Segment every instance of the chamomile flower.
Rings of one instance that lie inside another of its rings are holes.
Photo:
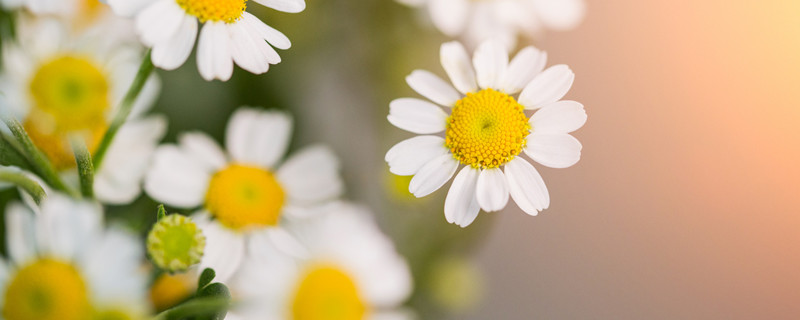
[[[399,2],[414,6],[424,6],[429,12],[432,22],[441,32],[451,37],[460,37],[470,46],[476,45],[490,38],[499,38],[506,44],[507,48],[513,47],[519,35],[534,37],[544,29],[559,30],[567,30],[575,28],[583,19],[586,9],[585,0],[493,0],[485,1],[463,0],[398,0]]]
[[[446,198],[444,209],[447,221],[464,227],[473,222],[481,209],[488,212],[504,209],[510,196],[524,212],[533,215],[548,207],[550,202],[549,193],[540,175],[522,154],[547,167],[565,168],[579,162],[582,145],[569,133],[582,127],[587,118],[582,105],[578,102],[561,100],[571,87],[575,74],[565,65],[557,65],[542,71],[546,62],[546,55],[532,47],[523,48],[510,63],[504,46],[495,40],[481,43],[470,62],[464,47],[457,42],[444,43],[441,48],[441,63],[452,81],[452,86],[430,72],[418,70],[405,78],[410,87],[433,102],[412,98],[402,98],[392,101],[388,120],[397,127],[421,135],[398,143],[385,155],[391,172],[401,176],[413,175],[408,190],[417,197],[423,197],[442,187],[464,165],[454,179]],[[531,110],[537,110],[533,115],[528,115]],[[434,135],[443,132],[445,137]]]
[[[136,237],[118,230],[104,228],[100,205],[87,202],[80,202],[59,194],[50,194],[39,209],[31,209],[18,203],[9,204],[6,211],[6,231],[8,250],[8,260],[0,260],[0,307],[3,319],[59,319],[64,320],[105,319],[111,316],[122,319],[138,319],[147,312],[146,289],[147,275],[142,272],[143,251]]]
[[[98,0],[0,0],[0,2],[4,8],[11,9],[24,8],[36,15],[47,15],[65,17],[71,17],[80,16],[85,19],[94,17],[101,13],[104,9],[105,5]]]
[[[227,152],[209,137],[200,133],[186,133],[179,137],[178,145],[165,145],[158,148],[151,167],[146,175],[144,188],[151,197],[172,207],[199,208],[193,219],[205,234],[207,243],[199,269],[214,268],[219,281],[226,281],[238,268],[244,257],[252,253],[253,243],[267,239],[280,245],[288,251],[297,252],[303,251],[283,227],[289,220],[305,215],[303,208],[321,205],[337,198],[343,191],[343,184],[338,174],[339,166],[338,160],[328,148],[320,146],[308,147],[297,152],[281,164],[290,140],[292,122],[289,116],[281,112],[242,108],[234,113],[228,123],[225,141]]]
[[[198,23],[203,24],[199,34],[197,57],[198,70],[203,78],[209,81],[215,79],[226,81],[232,76],[234,62],[243,69],[255,74],[267,73],[270,64],[277,64],[282,60],[273,48],[288,49],[291,45],[289,39],[282,33],[269,26],[250,13],[245,11],[249,0],[106,0],[118,15],[135,17],[136,28],[142,42],[153,49],[152,58],[154,65],[167,70],[176,69],[186,61],[194,46],[195,40],[198,36]],[[257,3],[279,11],[295,13],[305,10],[305,0],[252,0]]]
[[[91,36],[71,36],[60,21],[52,19],[21,19],[19,26],[19,41],[4,44],[4,64],[0,78],[0,91],[5,94],[4,112],[9,112],[19,119],[34,142],[57,168],[67,176],[76,176],[74,155],[68,142],[70,136],[83,136],[90,151],[96,148],[109,125],[123,96],[135,77],[141,57],[140,49],[106,42],[111,39],[94,32]],[[153,103],[159,90],[158,80],[154,76],[146,84],[129,120],[120,130],[108,150],[104,164],[96,171],[94,188],[97,198],[106,203],[121,204],[130,202],[141,193],[140,185],[150,157],[165,132],[166,122],[162,117],[143,117],[142,115]]]
[[[379,229],[368,212],[351,204],[336,203],[326,207],[315,217],[294,225],[291,230],[308,250],[308,255],[302,259],[293,259],[275,252],[270,255],[270,259],[248,259],[241,271],[230,284],[230,290],[242,301],[242,308],[231,310],[228,318],[241,319],[407,319],[411,316],[399,308],[411,293],[412,283],[409,268],[404,259],[396,252],[393,244]],[[258,250],[273,250],[268,243],[261,243]]]

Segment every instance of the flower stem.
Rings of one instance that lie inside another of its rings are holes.
[[[183,319],[189,317],[193,317],[215,313],[229,306],[230,302],[228,298],[208,297],[203,298],[196,298],[177,306],[162,312],[155,316],[152,320],[170,320]]]
[[[94,168],[91,155],[86,146],[85,142],[78,137],[72,137],[71,142],[79,174],[81,194],[86,198],[93,198],[94,196],[93,190],[94,174]]]
[[[28,160],[43,179],[47,183],[54,188],[68,193],[74,196],[76,192],[70,189],[64,184],[55,168],[39,149],[36,147],[19,121],[12,116],[4,112],[1,117],[3,122],[5,123],[19,143]]]
[[[27,176],[20,170],[14,167],[0,166],[0,181],[10,183],[20,188],[29,194],[37,204],[40,204],[41,202],[46,196],[44,189],[35,181]]]
[[[117,109],[117,112],[112,121],[108,129],[104,135],[94,154],[94,168],[99,169],[101,166],[108,149],[116,134],[121,127],[126,121],[132,110],[134,103],[141,92],[144,86],[154,69],[154,66],[151,60],[151,53],[149,49],[143,59],[136,76],[131,86]]]

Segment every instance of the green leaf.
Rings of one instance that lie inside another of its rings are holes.
[[[161,204],[158,206],[157,213],[157,221],[160,220],[166,216],[166,212],[165,208],[163,204]]]
[[[215,272],[214,270],[210,268],[205,268],[207,269],[204,269],[200,276],[198,282],[197,291],[198,295],[202,290],[203,289],[212,282],[215,277]]]
[[[231,295],[229,290],[224,284],[216,282],[218,283],[212,283],[206,286],[198,292],[196,298],[214,298],[227,301],[230,301]],[[206,316],[197,317],[198,320],[224,320],[227,313],[227,308],[222,307],[217,309],[213,312],[209,312]]]

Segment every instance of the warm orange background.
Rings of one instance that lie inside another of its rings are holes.
[[[577,135],[584,145],[583,158],[577,166],[566,170],[542,169],[552,197],[552,207],[534,219],[514,209],[503,212],[479,257],[488,277],[487,299],[473,319],[800,319],[800,0],[744,1],[590,0],[587,19],[577,31],[549,34],[540,46],[549,51],[552,63],[567,63],[576,71],[576,83],[568,98],[584,102],[590,117],[587,124]]]

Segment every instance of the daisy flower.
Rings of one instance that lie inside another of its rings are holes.
[[[120,15],[135,17],[136,29],[145,45],[152,48],[152,60],[155,66],[168,70],[176,69],[186,61],[194,46],[195,40],[198,36],[198,22],[203,25],[199,33],[197,60],[198,69],[202,77],[207,80],[219,79],[223,81],[229,80],[232,74],[234,62],[243,69],[255,74],[267,73],[270,64],[278,64],[282,59],[272,47],[285,50],[291,46],[289,39],[282,33],[267,25],[253,15],[245,11],[249,0],[106,0],[114,12]],[[255,2],[279,11],[295,13],[305,10],[305,0],[252,0]]]
[[[472,46],[491,38],[498,38],[510,48],[515,45],[518,35],[534,37],[544,29],[559,30],[567,30],[575,28],[583,19],[586,9],[585,0],[501,0],[483,1],[461,0],[398,0],[399,2],[418,7],[423,6],[427,8],[433,23],[441,32],[451,37],[461,37],[468,45]]]
[[[79,15],[85,18],[90,18],[99,15],[104,9],[104,5],[98,0],[0,0],[0,4],[7,9],[13,9],[24,8],[36,15],[51,15],[63,17],[74,17]]]
[[[217,143],[203,133],[187,133],[180,136],[177,145],[166,145],[159,147],[155,154],[152,166],[146,175],[144,188],[151,197],[172,207],[187,208],[200,208],[192,218],[206,236],[206,247],[199,269],[210,267],[215,270],[219,281],[224,282],[237,270],[243,258],[251,253],[253,244],[268,239],[290,252],[300,252],[296,242],[282,227],[291,219],[303,216],[304,208],[323,204],[339,197],[343,190],[343,184],[340,178],[338,160],[328,148],[320,146],[308,147],[299,151],[280,164],[290,142],[292,120],[286,113],[242,108],[234,113],[228,123],[225,142],[227,151],[223,151]]]
[[[441,62],[452,82],[452,86],[430,72],[419,70],[413,72],[405,79],[410,87],[433,102],[412,98],[400,98],[391,102],[388,121],[397,127],[421,135],[399,143],[389,150],[385,157],[392,173],[399,175],[413,175],[408,190],[417,197],[423,197],[442,187],[456,172],[460,164],[464,166],[455,177],[446,198],[444,208],[447,221],[465,227],[473,221],[481,209],[488,212],[504,209],[510,195],[524,212],[533,215],[548,207],[550,202],[548,191],[540,175],[522,154],[547,167],[564,168],[574,165],[580,158],[581,144],[568,133],[581,128],[587,119],[583,107],[579,102],[561,100],[571,87],[575,74],[565,65],[555,65],[543,71],[546,61],[546,54],[532,47],[523,48],[510,63],[504,46],[496,41],[486,41],[478,47],[471,62],[463,46],[457,42],[444,43],[441,48]],[[528,115],[530,110],[537,110],[532,116]],[[443,132],[445,137],[434,135]]]
[[[6,212],[7,259],[0,260],[0,307],[3,319],[50,319],[77,320],[95,318],[118,318],[136,319],[147,313],[146,290],[147,275],[141,272],[143,252],[136,237],[118,230],[104,229],[101,209],[98,204],[74,200],[59,194],[50,194],[39,209],[13,203],[8,206]]]
[[[0,90],[5,96],[5,109],[19,119],[33,141],[59,170],[77,184],[74,156],[68,142],[68,136],[83,136],[90,151],[95,149],[109,126],[116,109],[136,75],[141,56],[140,49],[104,42],[109,40],[96,33],[91,36],[70,36],[61,22],[53,19],[22,19],[18,27],[19,43],[4,44],[3,68],[0,74]],[[94,189],[97,198],[106,203],[115,204],[129,203],[141,193],[140,185],[150,157],[165,132],[166,120],[160,117],[143,117],[142,115],[154,102],[159,90],[159,83],[153,76],[148,81],[135,105],[130,119],[121,129],[109,148],[104,165],[96,169]]]
[[[248,259],[241,272],[230,284],[231,291],[242,303],[242,308],[231,310],[227,319],[410,319],[408,313],[398,309],[411,293],[412,283],[409,268],[404,259],[396,252],[393,244],[379,229],[368,212],[351,204],[338,203],[328,206],[312,219],[293,225],[292,231],[309,251],[304,259],[291,259],[276,252],[269,255],[270,259]],[[258,247],[266,251],[273,250],[267,242]]]

